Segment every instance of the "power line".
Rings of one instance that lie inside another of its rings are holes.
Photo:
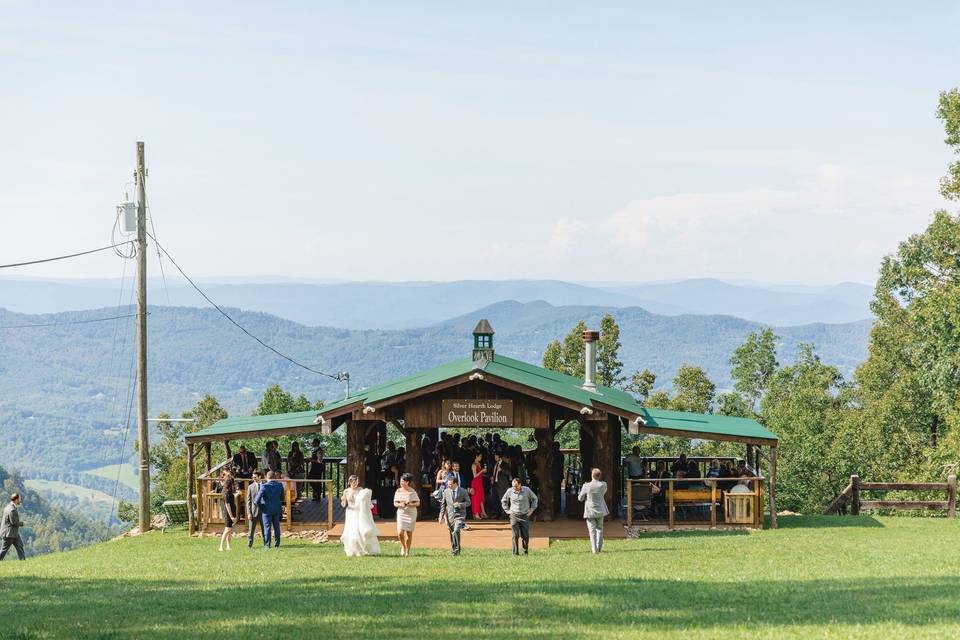
[[[102,251],[114,249],[132,243],[128,241],[90,250],[66,255],[17,263],[6,264],[0,265],[0,269],[43,263],[71,258],[90,254]]]
[[[31,328],[50,327],[90,323],[113,320],[135,317],[137,313],[128,314],[99,318],[60,322],[35,324],[12,325],[0,326],[0,330],[9,329]]]
[[[224,317],[247,335],[264,347],[282,358],[299,367],[313,373],[339,381],[344,379],[342,374],[335,375],[314,369],[277,350],[249,331],[235,320],[206,294],[183,270],[164,247],[157,241],[156,237],[148,233],[147,235],[155,242],[157,246],[195,290]]]

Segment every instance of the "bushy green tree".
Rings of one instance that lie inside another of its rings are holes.
[[[633,394],[636,400],[641,403],[646,402],[650,396],[653,387],[656,382],[656,375],[646,368],[641,371],[637,371],[633,373],[625,390]]]
[[[944,142],[952,149],[955,154],[960,154],[960,90],[954,88],[948,91],[941,91],[937,115],[943,122],[947,136]],[[946,199],[960,200],[960,160],[949,165],[947,176],[941,179],[940,192]]]
[[[623,362],[619,360],[619,351],[621,344],[619,337],[620,329],[613,316],[606,313],[601,319],[600,326],[600,336],[597,347],[597,380],[599,384],[609,387],[620,387],[626,379],[623,375]]]
[[[765,328],[758,332],[751,332],[743,343],[735,351],[729,362],[732,366],[731,373],[735,391],[743,397],[751,408],[755,408],[758,401],[765,391],[771,378],[778,367],[776,356],[776,342],[778,338],[770,328]]]
[[[682,364],[673,380],[673,387],[675,394],[670,403],[669,409],[700,413],[711,413],[716,389],[715,385],[707,376],[702,368],[689,364]]]

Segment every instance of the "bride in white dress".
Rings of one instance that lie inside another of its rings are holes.
[[[348,486],[341,498],[341,503],[345,508],[344,530],[341,539],[346,556],[378,555],[380,551],[377,528],[372,515],[372,490],[361,488],[357,475],[351,475],[348,480]]]

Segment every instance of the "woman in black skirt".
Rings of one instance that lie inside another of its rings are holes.
[[[236,484],[232,471],[228,468],[224,468],[221,475],[221,491],[222,495],[221,510],[221,514],[223,518],[225,527],[220,539],[219,551],[223,551],[225,545],[228,552],[231,548],[231,541],[233,524],[236,518],[236,507],[235,502]]]

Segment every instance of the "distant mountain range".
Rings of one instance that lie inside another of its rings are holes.
[[[497,351],[537,364],[549,341],[563,336],[579,319],[596,328],[603,313],[612,313],[620,325],[625,373],[645,367],[657,372],[659,387],[668,384],[680,363],[700,364],[721,388],[730,386],[728,360],[733,350],[758,323],[723,315],[660,316],[638,307],[552,305],[542,300],[526,303],[508,300],[422,328],[394,330],[310,327],[264,313],[230,310],[240,323],[272,345],[313,368],[333,373],[348,369],[357,388],[372,385],[470,354],[472,327],[483,316],[493,323]],[[132,365],[133,325],[130,318],[116,321],[0,330],[0,464],[21,470],[28,476],[56,477],[64,472],[81,471],[117,462],[122,443],[128,455],[133,441],[118,428],[129,410],[128,383]],[[149,311],[149,384],[151,416],[165,410],[175,414],[192,406],[201,395],[212,392],[233,415],[251,413],[267,385],[277,384],[313,399],[333,399],[344,393],[340,383],[300,369],[256,344],[211,309],[152,306]],[[814,342],[823,359],[849,373],[865,356],[870,320],[841,324],[814,324],[777,328],[781,360],[792,360],[799,342]],[[117,307],[37,316],[0,310],[0,327],[85,320],[119,314]]]
[[[820,287],[773,285],[753,283],[735,284],[713,279],[695,279],[664,283],[623,283],[581,284],[551,280],[462,281],[450,282],[203,282],[203,288],[218,304],[250,311],[262,311],[309,326],[323,326],[353,329],[401,329],[432,325],[440,319],[454,317],[507,299],[522,302],[544,301],[555,306],[581,305],[628,308],[638,306],[652,313],[674,316],[686,314],[728,315],[775,326],[853,322],[871,317],[869,302],[873,292],[868,285],[849,283]],[[103,308],[128,302],[130,279],[121,295],[119,280],[33,280],[0,278],[0,306],[10,310],[32,314]],[[205,302],[181,280],[170,280],[167,286],[153,278],[149,288],[150,301],[167,306],[198,306]]]

